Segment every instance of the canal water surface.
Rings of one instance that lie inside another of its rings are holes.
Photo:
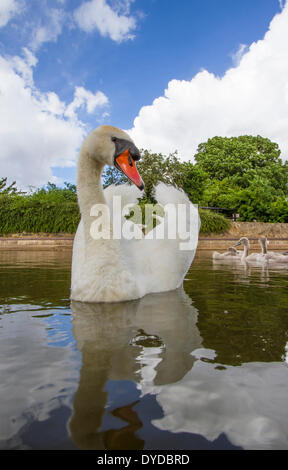
[[[239,263],[212,263],[211,252],[199,252],[185,279],[183,290],[147,296],[140,300],[114,304],[86,304],[69,301],[71,254],[64,252],[3,252],[0,258],[0,449],[223,449],[288,449],[288,287],[288,267],[246,266]]]

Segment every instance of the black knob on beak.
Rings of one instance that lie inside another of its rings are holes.
[[[138,149],[135,145],[131,143],[130,148],[130,154],[134,161],[139,161],[141,157],[140,153]]]
[[[133,160],[136,161],[140,160],[141,156],[139,151],[137,147],[134,144],[134,143],[125,139],[120,139],[116,137],[112,137],[111,141],[115,142],[115,153],[114,158],[116,158],[121,154],[128,149],[129,149],[130,155]]]

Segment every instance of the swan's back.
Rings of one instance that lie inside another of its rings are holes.
[[[282,264],[284,263],[288,265],[288,257],[286,254],[282,253],[281,254],[279,253],[271,254],[273,253],[269,253],[266,255],[266,259],[270,262],[268,263],[278,263]]]
[[[241,253],[237,251],[235,247],[232,246],[227,249],[229,250],[223,253],[220,253],[216,251],[213,252],[212,257],[215,260],[223,260],[223,259],[227,261],[231,260],[233,261],[238,260],[240,259],[242,255]]]

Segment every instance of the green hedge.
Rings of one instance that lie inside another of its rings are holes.
[[[80,218],[78,206],[77,202],[66,201],[64,202],[55,202],[39,200],[34,200],[28,197],[9,197],[5,198],[2,196],[0,200],[0,233],[4,234],[25,232],[32,233],[46,232],[47,233],[73,233],[76,231]]]
[[[80,220],[80,216],[77,202],[66,200],[56,202],[51,200],[25,196],[2,196],[0,198],[0,234],[6,234],[26,232],[29,233],[74,233]],[[199,209],[201,221],[201,233],[218,233],[225,232],[230,226],[230,221],[223,216],[209,211]]]
[[[230,228],[231,224],[231,221],[223,216],[223,215],[207,210],[199,209],[199,213],[201,221],[201,228],[200,233],[222,233],[226,231]]]

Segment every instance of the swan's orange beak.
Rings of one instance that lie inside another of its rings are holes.
[[[129,148],[126,150],[115,159],[115,167],[124,173],[140,190],[144,190],[144,184],[140,175],[137,169],[135,162],[131,156],[130,153]]]

